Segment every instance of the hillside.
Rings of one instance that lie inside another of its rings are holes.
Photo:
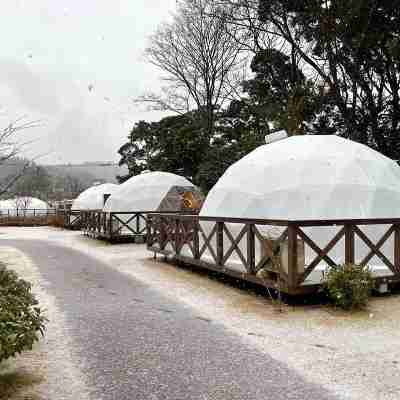
[[[69,175],[80,179],[85,182],[89,181],[94,182],[98,181],[103,182],[118,183],[116,177],[118,175],[123,175],[128,172],[126,167],[119,167],[117,164],[100,162],[94,163],[72,164],[48,165],[44,165],[49,174],[55,176],[65,176]]]

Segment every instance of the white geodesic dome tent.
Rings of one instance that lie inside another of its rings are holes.
[[[392,160],[364,145],[335,136],[319,136],[307,135],[293,137],[261,146],[234,164],[228,169],[209,193],[199,216],[232,217],[295,220],[317,219],[400,218],[400,167]],[[339,229],[334,227],[324,228],[315,228],[303,229],[311,238],[323,248]],[[364,228],[369,237],[378,240],[387,227],[370,226]],[[344,249],[344,238],[333,248],[339,260],[343,263]],[[370,262],[376,270],[389,271],[376,256]],[[361,240],[356,240],[356,250],[360,254],[369,252]],[[305,263],[310,262],[315,256],[314,252],[306,248]],[[383,248],[384,252],[391,253],[393,243],[388,242]]]
[[[169,190],[174,186],[194,186],[191,182],[184,177],[171,173],[158,171],[154,171],[134,176],[129,179],[119,186],[119,187],[107,201],[103,210],[109,212],[152,211],[156,211]]]
[[[104,205],[104,195],[109,194],[111,195],[118,189],[119,185],[110,183],[106,183],[90,187],[82,192],[73,202],[72,206],[72,210],[101,210]]]
[[[17,215],[17,211],[22,210],[24,215],[39,214],[49,209],[49,205],[45,202],[37,198],[27,196],[23,196],[23,197],[4,200],[0,200],[0,212],[3,214],[13,215],[11,216]]]
[[[184,177],[172,173],[157,171],[140,174],[132,177],[119,186],[119,187],[107,201],[102,211],[111,212],[125,212],[129,214],[124,215],[119,214],[118,218],[132,228],[137,224],[134,219],[132,221],[130,212],[156,211],[161,209],[162,202],[166,196],[173,187],[193,187],[192,183]],[[114,230],[120,228],[120,234],[128,233],[127,227],[121,227],[119,223],[114,221]],[[137,229],[145,231],[145,220],[142,218],[138,218],[138,224]]]

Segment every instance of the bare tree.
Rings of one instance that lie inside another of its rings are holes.
[[[178,113],[185,113],[194,108],[200,112],[206,123],[207,132],[211,137],[214,126],[215,112],[225,103],[238,95],[240,86],[245,76],[246,60],[243,54],[241,45],[228,30],[224,18],[215,18],[211,15],[218,12],[221,17],[221,11],[217,10],[213,0],[181,0],[178,4],[178,9],[171,22],[162,24],[151,37],[150,44],[145,53],[147,60],[165,73],[163,79],[166,84],[161,95],[147,94],[137,100],[143,102],[149,102],[159,109],[164,110],[171,110]]]
[[[23,210],[24,214],[25,215],[26,215],[26,211],[29,207],[32,201],[32,198],[29,196],[16,196],[13,200],[15,207],[18,213],[19,210]]]
[[[20,132],[29,129],[34,128],[39,126],[39,121],[32,121],[24,122],[22,118],[8,124],[5,128],[0,129],[0,165],[2,165],[20,154],[24,146],[31,142],[21,142],[17,137]],[[31,160],[27,160],[19,170],[12,176],[0,185],[0,195],[5,194],[25,173],[31,164]]]

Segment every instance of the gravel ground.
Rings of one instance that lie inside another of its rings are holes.
[[[114,269],[136,279],[172,300],[184,305],[201,318],[208,320],[237,336],[251,348],[281,362],[309,381],[324,387],[342,398],[370,400],[391,400],[400,398],[400,306],[400,296],[392,296],[373,299],[369,311],[352,315],[334,311],[326,307],[306,307],[286,308],[285,313],[276,313],[274,308],[268,300],[210,279],[206,276],[178,268],[159,260],[153,261],[144,246],[128,244],[122,245],[111,245],[84,237],[78,232],[71,232],[42,228],[6,228],[1,230],[3,239],[30,238],[46,240],[76,249],[106,263]]]
[[[21,241],[6,242],[26,253],[38,267],[46,285],[46,291],[55,297],[57,305],[65,317],[65,325],[72,342],[68,345],[79,364],[81,373],[86,376],[91,398],[108,399],[242,399],[335,399],[326,390],[306,381],[299,375],[271,357],[244,344],[240,338],[220,325],[197,315],[190,308],[163,296],[146,285],[115,270],[95,259],[72,249],[38,241]]]

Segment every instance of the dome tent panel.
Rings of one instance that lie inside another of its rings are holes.
[[[309,135],[291,137],[281,141],[261,146],[231,166],[220,179],[208,195],[199,216],[254,218],[266,219],[305,220],[395,218],[400,217],[400,167],[393,161],[364,145],[335,136],[316,136]],[[339,228],[333,227],[304,228],[305,233],[321,248],[335,236]],[[389,227],[376,225],[362,228],[375,244]],[[368,264],[379,274],[391,274],[389,269],[375,256]],[[276,238],[283,229],[258,226],[264,237]],[[344,262],[344,241],[340,241],[332,251],[337,262]],[[357,238],[356,243],[357,260],[370,252]],[[309,264],[316,254],[306,245],[305,264]],[[241,269],[237,256],[233,255],[230,259],[232,266]],[[389,243],[383,246],[388,255],[394,252]],[[229,228],[237,232],[241,228],[236,224],[231,224]],[[240,244],[242,251],[246,252],[246,244],[244,238]],[[262,251],[260,247],[256,251],[256,258],[260,259]],[[207,229],[208,223],[203,222],[204,228]]]
[[[73,201],[71,209],[74,210],[101,210],[104,205],[104,194],[113,194],[120,185],[109,183],[104,184],[97,185],[89,188],[84,191]]]

